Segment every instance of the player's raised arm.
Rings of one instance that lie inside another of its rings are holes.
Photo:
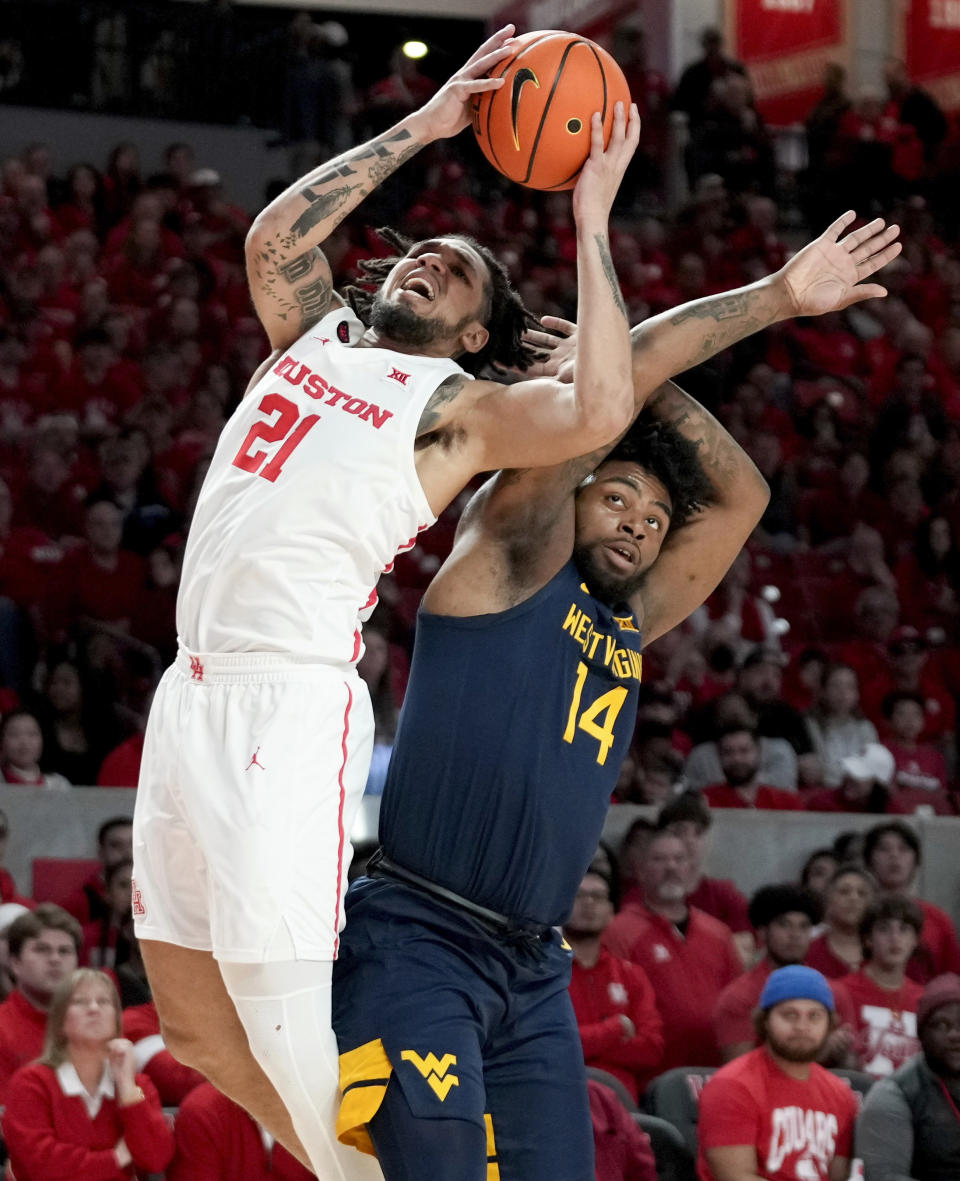
[[[246,239],[246,268],[254,305],[274,349],[288,347],[334,305],[342,302],[333,289],[331,270],[319,247],[349,213],[388,176],[422,148],[435,140],[455,135],[469,124],[469,101],[474,94],[502,86],[502,80],[482,76],[508,54],[513,25],[508,25],[486,40],[456,74],[421,108],[381,135],[322,164],[287,188],[257,215]]]
[[[742,339],[781,320],[797,316],[812,316],[847,308],[857,302],[886,295],[885,287],[865,281],[900,253],[899,226],[888,226],[879,218],[851,233],[844,233],[857,217],[851,210],[836,220],[825,232],[798,252],[781,270],[749,286],[688,303],[643,322],[632,330],[634,387],[638,398],[644,398],[665,380],[703,362]]]
[[[675,383],[669,382],[660,387],[647,404],[645,412],[695,445],[697,460],[712,490],[699,512],[694,512],[685,524],[668,532],[657,561],[652,565],[640,589],[636,592],[634,608],[641,617],[645,645],[681,622],[707,598],[725,574],[765,511],[769,498],[769,487],[749,457],[714,417]]]
[[[609,214],[619,186],[639,139],[640,119],[635,103],[628,112],[617,102],[610,141],[604,150],[601,117],[594,114],[591,125],[591,150],[573,193],[573,209],[577,232],[579,337],[571,385],[551,376],[525,380],[508,387],[491,384],[472,403],[462,422],[467,434],[480,445],[476,471],[547,465],[567,460],[602,445],[625,430],[634,415],[629,324],[610,251]]]

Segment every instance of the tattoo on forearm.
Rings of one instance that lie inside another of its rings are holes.
[[[443,381],[427,402],[422,413],[418,426],[417,435],[420,436],[431,433],[435,429],[440,419],[442,409],[457,398],[467,383],[468,379],[460,375],[453,375]]]
[[[302,195],[310,202],[308,206],[291,226],[291,236],[281,240],[281,245],[294,244],[317,225],[328,218],[340,207],[346,203],[351,194],[361,187],[360,185],[348,185],[323,193],[315,193],[309,186],[302,191]]]
[[[597,247],[604,273],[610,287],[611,292],[618,307],[626,320],[627,310],[623,299],[608,243],[605,236],[600,234],[594,234],[594,240]]]
[[[699,301],[683,308],[670,318],[669,322],[674,325],[679,325],[691,319],[711,319],[718,322],[744,315],[751,303],[755,292],[740,292],[703,301]]]

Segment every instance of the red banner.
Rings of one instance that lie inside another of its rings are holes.
[[[960,110],[960,0],[902,0],[903,20],[901,28],[901,55],[906,64],[910,78],[924,88],[947,110]]]
[[[825,66],[832,61],[847,66],[849,51],[849,0],[727,0],[727,35],[731,53],[747,66],[754,86],[758,109],[769,124],[782,125],[803,121],[821,94]]]

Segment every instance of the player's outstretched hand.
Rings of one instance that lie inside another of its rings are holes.
[[[548,377],[564,382],[572,383],[574,375],[577,327],[574,323],[556,316],[542,316],[540,322],[547,331],[531,330],[524,333],[524,341],[543,354],[540,360],[523,372],[522,377]]]
[[[863,300],[887,296],[887,290],[880,284],[863,282],[896,257],[903,248],[898,239],[899,226],[887,225],[880,217],[850,233],[844,233],[857,217],[855,211],[847,211],[820,236],[797,253],[778,274],[791,307],[790,315],[817,315],[846,308]]]
[[[471,100],[474,95],[497,89],[503,85],[503,78],[489,78],[484,76],[488,71],[511,54],[514,25],[508,24],[489,37],[468,60],[424,105],[417,113],[427,137],[432,140],[454,136],[469,125],[471,117]]]
[[[604,149],[601,114],[594,113],[591,120],[591,140],[590,153],[582,169],[573,192],[573,213],[579,223],[589,220],[591,225],[600,220],[605,227],[614,200],[627,167],[638,145],[640,130],[640,119],[637,105],[633,102],[628,113],[620,101],[614,106],[614,118],[609,142]]]

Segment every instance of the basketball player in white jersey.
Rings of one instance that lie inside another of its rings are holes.
[[[591,153],[572,198],[578,234],[579,299],[585,339],[576,359],[575,392],[549,377],[504,384],[473,379],[469,371],[489,362],[525,368],[535,353],[521,338],[532,321],[492,254],[466,239],[441,238],[415,246],[391,269],[363,323],[335,292],[319,245],[360,200],[415,151],[468,125],[470,96],[503,84],[481,76],[509,52],[510,27],[493,36],[423,108],[371,143],[338,157],[282,194],[256,218],[246,245],[252,297],[273,349],[220,438],[197,503],[185,554],[177,611],[179,655],[158,686],[147,732],[134,826],[136,927],[168,1047],[239,1103],[321,1177],[345,1176],[341,1153],[356,1161],[352,1176],[371,1166],[336,1142],[333,1130],[338,1084],[338,1050],[330,1025],[330,976],[337,950],[352,824],[364,787],[374,735],[370,702],[355,667],[362,650],[360,623],[374,609],[377,579],[476,473],[493,468],[556,463],[624,430],[633,412],[629,331],[607,241],[609,209],[639,138],[639,116],[618,106],[606,151],[599,116],[591,122]]]

